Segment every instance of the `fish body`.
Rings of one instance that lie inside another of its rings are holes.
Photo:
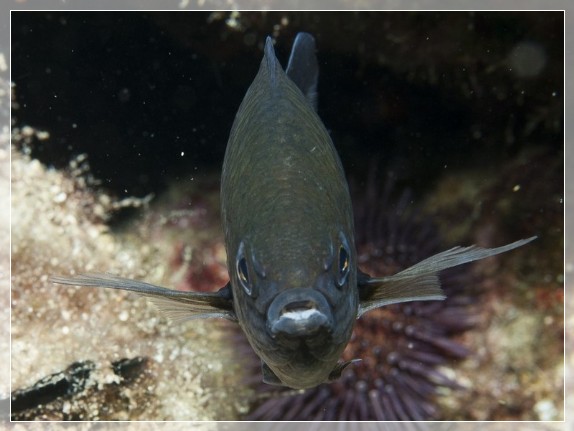
[[[97,286],[131,291],[149,298],[175,319],[186,319],[220,317],[238,322],[253,349],[262,360],[262,376],[266,383],[304,389],[338,378],[345,367],[354,361],[338,362],[351,336],[355,319],[373,308],[406,301],[444,299],[438,276],[441,270],[508,251],[532,241],[535,237],[522,240],[497,248],[456,247],[428,258],[392,276],[377,278],[362,272],[357,265],[351,201],[341,162],[326,130],[316,112],[318,69],[313,36],[301,32],[296,37],[286,72],[282,69],[275,55],[271,39],[267,38],[260,68],[239,109],[232,127],[223,165],[221,184],[222,218],[230,282],[216,293],[181,292],[107,274],[87,274],[74,277],[52,277],[52,282],[70,285]]]
[[[285,73],[275,56],[271,38],[267,39],[261,66],[240,107],[231,131],[223,165],[221,184],[222,217],[234,305],[239,323],[255,351],[279,379],[274,379],[267,369],[267,379],[292,387],[303,388],[327,381],[350,337],[358,308],[356,257],[351,199],[341,163],[329,136],[310,101],[288,74],[294,68],[291,64],[295,59],[311,57],[315,60],[314,41],[310,34],[300,33],[296,39],[290,64]],[[309,72],[316,76],[316,61]]]

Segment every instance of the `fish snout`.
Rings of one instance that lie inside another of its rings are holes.
[[[268,308],[267,317],[267,327],[270,333],[273,338],[305,338],[315,336],[319,334],[327,334],[332,332],[334,320],[328,303],[325,297],[319,292],[313,289],[307,288],[297,288],[295,289],[288,289],[277,295]]]

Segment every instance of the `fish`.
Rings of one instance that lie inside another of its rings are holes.
[[[445,296],[440,286],[439,273],[443,270],[510,251],[533,241],[535,236],[495,248],[455,247],[430,257],[391,276],[380,277],[368,275],[358,267],[351,197],[341,161],[328,132],[317,113],[317,87],[319,71],[314,36],[301,31],[295,39],[285,71],[276,57],[272,39],[267,37],[260,67],[239,108],[232,126],[224,158],[221,179],[221,206],[229,282],[217,291],[207,293],[178,291],[105,273],[88,273],[69,277],[53,276],[50,281],[58,284],[100,287],[130,291],[148,298],[174,320],[222,318],[237,322],[260,361],[264,383],[298,389],[305,389],[338,379],[345,368],[359,360],[341,361],[341,355],[350,340],[355,320],[370,310],[392,304],[411,301],[443,300]]]

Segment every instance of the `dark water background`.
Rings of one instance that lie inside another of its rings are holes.
[[[320,66],[319,114],[331,133],[348,175],[362,178],[370,160],[377,159],[381,170],[394,169],[402,182],[422,193],[441,175],[471,166],[503,167],[525,149],[540,149],[549,157],[563,158],[563,12],[243,12],[237,17],[228,12],[16,12],[12,14],[12,72],[19,108],[13,112],[19,125],[29,124],[50,131],[50,139],[32,147],[32,156],[57,167],[65,166],[73,154],[87,153],[95,176],[104,181],[104,186],[121,196],[138,196],[161,191],[169,180],[202,176],[220,169],[231,123],[244,94],[259,68],[265,35],[275,35],[277,56],[285,66],[294,36],[301,30],[316,36]]]

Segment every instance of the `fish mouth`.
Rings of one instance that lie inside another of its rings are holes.
[[[268,309],[267,316],[267,328],[272,338],[276,339],[280,342],[282,340],[292,342],[316,337],[320,335],[327,335],[332,333],[334,320],[326,298],[319,292],[313,289],[305,288],[287,289],[275,297]]]

